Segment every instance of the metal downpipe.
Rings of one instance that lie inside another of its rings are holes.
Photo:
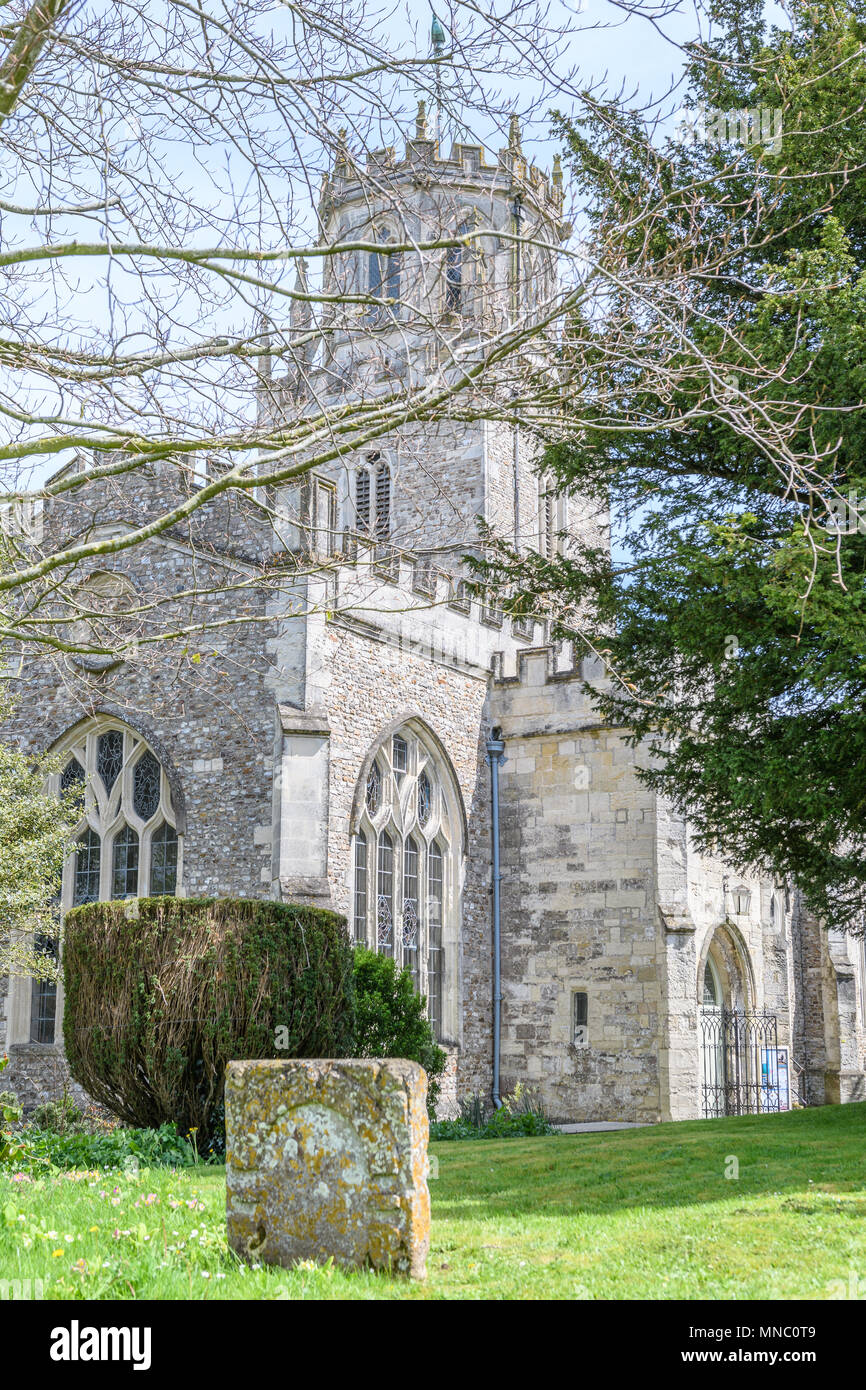
[[[495,1109],[502,1107],[500,1092],[501,1010],[502,995],[501,984],[501,893],[500,836],[499,771],[504,755],[504,741],[501,736],[501,729],[496,727],[486,744],[487,758],[491,774],[491,830],[492,864],[493,940],[493,1074],[492,1097]]]

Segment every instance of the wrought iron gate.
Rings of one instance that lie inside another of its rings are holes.
[[[701,1020],[702,1036],[701,1067],[703,1117],[710,1117],[775,1112],[789,1108],[787,1068],[787,1051],[780,1053],[777,1042],[777,1023],[775,1014],[723,1008],[703,1009]]]

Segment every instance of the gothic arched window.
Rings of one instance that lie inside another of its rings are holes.
[[[55,791],[75,793],[80,814],[76,848],[64,877],[61,905],[64,909],[84,902],[144,895],[173,895],[177,892],[180,864],[180,845],[168,779],[156,755],[134,731],[115,720],[94,720],[69,741]]]
[[[399,252],[390,253],[383,249],[369,252],[368,265],[368,286],[371,296],[390,301],[387,312],[394,313],[400,297],[401,263],[401,256]],[[393,239],[388,229],[383,228],[376,231],[375,239],[384,249]],[[378,306],[373,306],[373,313],[381,312]]]
[[[416,990],[427,997],[429,1017],[438,1039],[456,1029],[455,987],[452,979],[456,958],[455,892],[459,802],[452,775],[420,730],[410,723],[379,746],[369,768],[353,848],[351,899],[355,940],[394,958],[398,965],[410,970]],[[375,914],[368,911],[369,902],[375,901]]]
[[[475,317],[484,309],[485,267],[483,254],[479,241],[474,241],[467,244],[449,247],[445,250],[443,304],[445,314],[470,320]],[[465,237],[473,233],[483,219],[474,213],[460,221],[453,232],[456,237]]]
[[[59,770],[49,778],[48,790],[65,798],[67,809],[77,821],[72,830],[74,847],[65,865],[57,904],[58,914],[83,903],[140,896],[175,896],[182,880],[182,847],[168,777],[156,754],[135,731],[117,719],[102,717],[86,721],[60,744]],[[9,981],[15,1032],[8,1041],[53,1043],[60,1030],[63,1008],[62,976],[57,983],[16,976]],[[57,951],[57,942],[39,944],[46,954]]]

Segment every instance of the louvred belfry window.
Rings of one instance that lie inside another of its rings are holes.
[[[391,526],[391,477],[389,465],[384,462],[378,462],[376,469],[376,516],[375,529],[377,537],[381,539],[386,537],[390,534]]]
[[[367,456],[357,467],[354,479],[355,523],[358,533],[371,535],[380,541],[391,535],[392,523],[392,480],[390,464],[378,451]]]
[[[370,474],[367,468],[358,468],[355,478],[355,496],[356,526],[359,531],[369,532],[371,524],[371,495]]]
[[[394,240],[386,227],[377,231],[374,236],[384,250],[369,252],[368,273],[369,292],[373,297],[386,299],[390,302],[386,309],[381,306],[372,306],[371,313],[374,318],[384,313],[395,313],[400,296],[401,255],[398,251],[388,252],[385,248]]]

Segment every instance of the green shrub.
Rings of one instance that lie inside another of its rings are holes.
[[[86,1132],[88,1127],[84,1114],[76,1104],[68,1091],[64,1090],[60,1100],[44,1102],[36,1106],[30,1117],[30,1125],[35,1129],[60,1134]]]
[[[477,1092],[465,1098],[459,1103],[459,1115],[455,1119],[439,1121],[431,1125],[431,1140],[461,1140],[534,1137],[559,1133],[547,1117],[540,1098],[534,1091],[518,1083],[513,1093],[503,1097],[501,1108],[494,1110],[491,1101]]]
[[[63,970],[65,992],[64,1041],[72,1075],[92,1097],[127,1124],[150,1129],[173,1121],[182,1135],[195,1131],[199,1147],[206,1151],[218,1127],[226,1063],[232,1059],[296,1056],[319,1057],[350,1055],[353,1032],[353,956],[343,917],[324,910],[269,901],[158,898],[82,905],[66,914]]]
[[[361,1057],[396,1057],[416,1061],[425,1069],[428,1079],[428,1113],[433,1119],[440,1089],[439,1080],[447,1060],[444,1050],[436,1044],[429,1022],[424,1012],[425,998],[416,994],[409,970],[398,970],[393,959],[363,947],[356,947],[354,966],[355,1020],[354,1055]]]
[[[166,1123],[155,1129],[118,1128],[98,1134],[76,1131],[58,1132],[33,1126],[27,1127],[18,1134],[16,1152],[10,1164],[16,1171],[37,1172],[58,1169],[109,1170],[165,1166],[190,1167],[199,1160],[194,1146],[178,1134],[175,1124]]]
[[[14,1093],[0,1090],[0,1164],[13,1161],[20,1150],[19,1142],[9,1126],[17,1125],[21,1118],[22,1110]],[[0,1060],[0,1073],[9,1065],[8,1056],[4,1055]]]

